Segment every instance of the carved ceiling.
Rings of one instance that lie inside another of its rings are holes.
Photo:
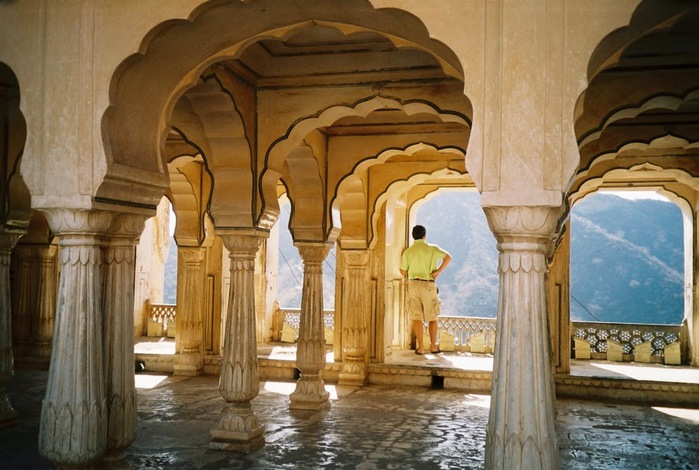
[[[589,66],[589,86],[578,102],[575,125],[581,159],[578,174],[570,192],[575,192],[587,180],[597,177],[613,168],[629,168],[644,162],[650,162],[665,168],[680,168],[699,178],[699,8],[688,9],[682,2],[648,2],[644,8],[637,11],[628,27],[611,34],[598,46]]]

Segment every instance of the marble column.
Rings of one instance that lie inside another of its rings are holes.
[[[201,375],[203,371],[203,315],[206,299],[205,290],[206,274],[204,262],[207,248],[201,247],[179,247],[178,252],[177,316],[177,333],[178,353],[174,367],[174,375],[193,376]]]
[[[303,282],[299,337],[297,343],[297,367],[301,372],[300,378],[297,382],[295,390],[290,397],[290,409],[307,410],[319,410],[329,407],[329,394],[325,390],[321,374],[326,364],[323,311],[322,264],[333,244],[318,242],[295,243],[304,263],[304,278]]]
[[[27,367],[39,369],[47,369],[49,365],[53,332],[57,280],[56,261],[57,246],[48,244],[20,244],[13,250],[12,263],[15,274],[13,285],[13,342],[15,362]]]
[[[260,424],[251,407],[251,400],[259,394],[259,376],[257,360],[255,292],[254,270],[256,254],[263,238],[266,234],[251,231],[217,231],[229,252],[230,266],[230,288],[226,316],[223,353],[219,389],[222,396],[227,402],[216,425],[210,432],[211,438],[209,448],[241,452],[252,452],[264,445],[264,425]]]
[[[112,214],[106,211],[56,209],[45,211],[51,229],[59,238],[61,272],[56,305],[56,325],[46,393],[42,404],[38,451],[56,466],[87,465],[100,460],[106,449],[108,410],[105,389],[102,300],[102,235],[106,233],[111,222]]]
[[[14,361],[18,364],[29,355],[29,344],[31,340],[32,315],[36,310],[36,294],[38,281],[37,268],[32,245],[23,245],[19,244],[13,249],[11,265],[13,273],[12,298],[12,313],[11,317],[12,329],[12,341]]]
[[[56,263],[57,255],[57,247],[53,245],[39,245],[34,247],[38,261],[38,280],[36,309],[33,316],[30,350],[30,356],[36,365],[43,369],[49,366],[51,355],[56,303],[57,285],[58,280]]]
[[[133,313],[134,299],[135,257],[137,241],[145,225],[145,216],[130,214],[116,214],[110,228],[111,237],[105,241],[103,249],[105,275],[103,303],[104,333],[104,347],[106,374],[107,422],[107,437],[105,461],[119,461],[123,459],[125,449],[134,441],[137,416],[136,393],[134,375],[134,317]]]
[[[499,294],[496,344],[489,420],[486,433],[485,469],[527,468],[532,469],[559,469],[559,455],[555,425],[555,388],[547,318],[545,292],[546,249],[554,234],[560,212],[560,208],[546,207],[484,207],[490,227],[498,241],[499,259]]]
[[[13,357],[12,344],[10,284],[9,272],[11,251],[21,235],[0,231],[0,427],[12,425],[17,414],[13,408],[5,391],[5,379],[13,374]]]
[[[370,259],[370,252],[366,250],[342,250],[345,263],[345,277],[344,290],[342,296],[342,313],[343,317],[342,326],[342,348],[343,352],[342,367],[339,377],[339,384],[361,386],[366,383],[367,375],[367,354],[371,321],[370,314],[371,299],[368,294],[371,290],[368,263]]]

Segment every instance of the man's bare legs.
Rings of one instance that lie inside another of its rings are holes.
[[[413,320],[412,322],[413,332],[416,337],[416,353],[420,354],[424,354],[424,350],[423,339],[424,332],[423,331],[424,325],[422,320]]]
[[[413,320],[412,325],[414,333],[416,337],[416,352],[419,354],[424,354],[424,346],[423,342],[424,328],[424,323],[420,320]],[[428,325],[428,330],[430,338],[430,352],[436,352],[440,350],[437,343],[438,321],[430,321]]]
[[[435,352],[439,351],[439,346],[438,348],[437,342],[438,322],[435,320],[429,322],[428,328],[430,339],[430,352]]]

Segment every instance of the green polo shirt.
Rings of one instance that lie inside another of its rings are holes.
[[[431,273],[437,269],[439,261],[443,260],[448,254],[448,253],[436,245],[429,244],[423,239],[416,241],[408,248],[403,252],[400,269],[407,271],[409,279],[420,279],[433,280]]]

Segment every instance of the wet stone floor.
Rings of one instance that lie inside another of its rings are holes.
[[[217,377],[158,377],[139,374],[137,384],[152,379],[148,387],[138,389],[139,418],[136,441],[128,448],[126,458],[117,468],[150,469],[446,469],[482,469],[484,460],[485,431],[489,410],[489,397],[452,390],[380,386],[354,387],[328,386],[331,396],[331,408],[322,412],[288,411],[289,395],[295,384],[271,382],[261,384],[260,395],[253,400],[253,407],[260,421],[266,425],[266,445],[261,449],[248,455],[208,449],[209,430],[215,423],[225,401],[219,396]],[[562,469],[699,469],[699,412],[695,410],[676,410],[572,400],[558,400],[557,425]],[[20,373],[6,382],[8,395],[19,416],[15,427],[0,429],[0,469],[40,469],[51,468],[36,451],[40,409],[46,378],[46,373]]]

